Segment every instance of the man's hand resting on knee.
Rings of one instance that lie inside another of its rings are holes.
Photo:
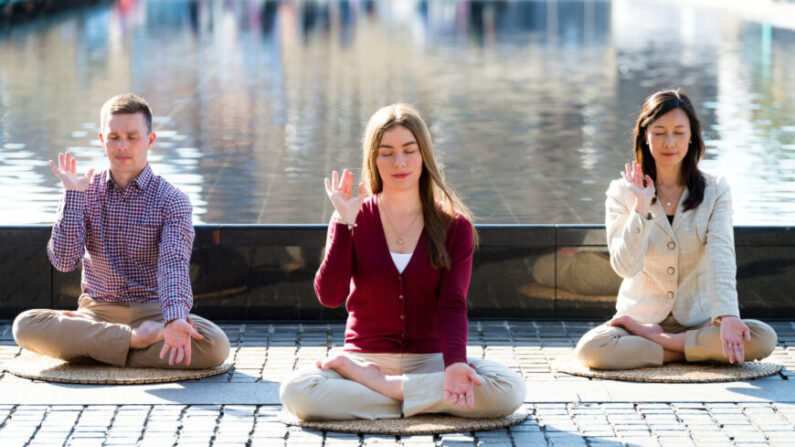
[[[164,333],[164,344],[160,354],[161,360],[170,350],[169,359],[169,365],[178,364],[185,360],[185,366],[190,365],[191,359],[191,339],[201,340],[203,337],[196,329],[190,318],[184,319],[179,318],[166,323]]]

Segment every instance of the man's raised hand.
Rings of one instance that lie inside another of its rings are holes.
[[[64,153],[59,153],[57,166],[53,160],[48,161],[53,172],[61,181],[65,190],[81,191],[85,191],[88,187],[94,175],[94,169],[90,169],[85,176],[78,176],[76,172],[76,159],[68,152]]]

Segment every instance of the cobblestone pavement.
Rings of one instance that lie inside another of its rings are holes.
[[[757,445],[795,446],[795,396],[789,395],[766,402],[645,402],[642,393],[632,402],[588,402],[525,403],[531,415],[524,423],[507,429],[436,436],[391,437],[387,436],[365,436],[309,431],[283,425],[278,419],[279,405],[133,405],[121,401],[116,405],[68,405],[59,403],[57,394],[48,405],[8,405],[0,398],[0,446],[103,445],[186,446],[190,445],[337,446],[602,446],[746,446]],[[234,347],[231,359],[236,367],[231,373],[199,381],[208,383],[279,382],[286,374],[342,347],[343,324],[222,324]],[[549,363],[562,356],[568,355],[581,335],[598,323],[563,321],[471,321],[468,350],[470,355],[496,360],[521,373],[528,383],[586,382],[591,380],[552,372]],[[773,322],[779,337],[779,345],[770,360],[784,364],[781,374],[763,380],[763,386],[789,380],[795,371],[795,322]],[[10,324],[0,321],[0,365],[21,352],[12,341]],[[28,380],[0,373],[0,385],[31,384]]]

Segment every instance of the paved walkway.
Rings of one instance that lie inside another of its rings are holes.
[[[38,383],[0,372],[0,446],[69,445],[81,446],[120,445],[185,446],[189,445],[338,446],[594,446],[649,445],[654,446],[795,445],[795,363],[795,322],[774,322],[780,342],[771,359],[786,366],[779,375],[754,381],[706,384],[646,384],[586,379],[553,372],[549,366],[555,359],[568,355],[581,335],[598,323],[563,321],[477,321],[471,323],[468,354],[500,361],[522,374],[529,386],[525,404],[532,415],[525,423],[508,429],[437,436],[394,437],[353,435],[307,431],[284,426],[278,419],[278,381],[292,370],[308,364],[342,346],[343,324],[222,324],[232,342],[234,369],[226,375],[186,383],[111,387]],[[0,364],[21,353],[12,340],[8,322],[0,322]]]

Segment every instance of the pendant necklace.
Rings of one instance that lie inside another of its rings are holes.
[[[392,220],[387,211],[385,206],[380,208],[383,209],[386,220],[391,229],[395,230]],[[403,233],[407,231],[412,228],[417,219],[422,213],[416,214],[412,220],[406,228]],[[397,235],[396,242],[399,245],[403,245],[404,241],[403,235]],[[384,204],[379,195],[379,202],[382,206]]]

